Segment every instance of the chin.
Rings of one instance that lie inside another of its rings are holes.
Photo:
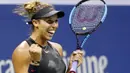
[[[50,40],[52,39],[52,37],[48,37],[45,39]]]

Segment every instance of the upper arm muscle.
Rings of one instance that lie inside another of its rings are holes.
[[[24,47],[20,45],[14,50],[14,51],[12,55],[12,60],[15,72],[16,73],[28,73],[28,66],[30,62],[28,50],[26,49],[25,51],[25,47]]]

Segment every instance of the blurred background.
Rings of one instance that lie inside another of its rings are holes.
[[[108,14],[106,19],[96,32],[94,32],[85,44],[84,49],[84,54],[85,52],[83,64],[78,68],[77,73],[129,73],[130,71],[130,44],[130,0],[105,0],[108,5]],[[14,73],[14,71],[11,59],[13,51],[17,46],[19,44],[24,40],[29,37],[29,31],[30,26],[25,23],[24,18],[12,13],[12,10],[18,5],[31,0],[0,0],[0,73]],[[40,1],[49,3],[54,5],[56,9],[65,11],[65,17],[59,20],[59,24],[60,24],[58,29],[52,40],[56,42],[61,44],[64,50],[64,60],[67,65],[68,59],[68,58],[76,46],[76,41],[74,37],[75,37],[71,30],[69,26],[68,20],[70,12],[75,3],[76,3],[80,0],[40,0]]]

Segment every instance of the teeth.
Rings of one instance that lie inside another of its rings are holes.
[[[54,31],[50,31],[48,32],[54,34],[56,32]]]

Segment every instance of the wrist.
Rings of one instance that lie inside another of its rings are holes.
[[[40,61],[36,61],[32,60],[31,63],[31,65],[39,66],[40,65]]]
[[[71,68],[71,66],[69,65],[66,73],[69,73]]]
[[[38,66],[30,64],[28,69],[28,73],[39,73],[39,66],[40,68],[39,64]]]

